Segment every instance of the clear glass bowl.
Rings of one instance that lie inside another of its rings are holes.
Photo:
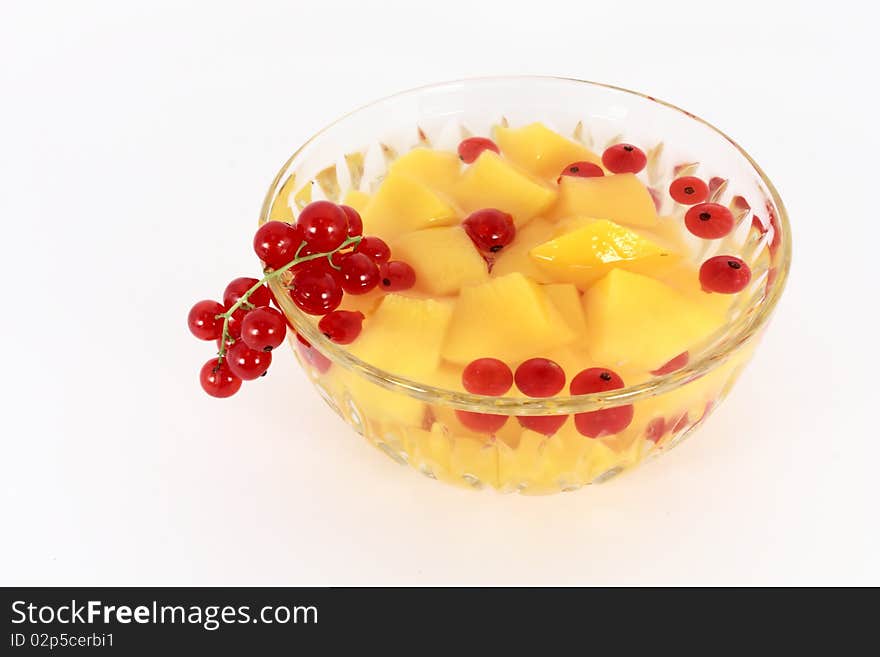
[[[673,203],[666,192],[671,179],[689,172],[711,181],[712,199],[730,206],[738,221],[736,230],[725,239],[693,244],[699,261],[719,253],[737,255],[749,263],[754,275],[748,288],[737,296],[725,325],[692,355],[687,367],[666,375],[650,376],[613,392],[539,399],[485,397],[437,387],[394,375],[362,361],[323,337],[312,318],[294,306],[279,282],[272,289],[290,323],[309,345],[290,335],[290,341],[304,369],[325,401],[360,434],[400,464],[408,464],[429,477],[474,488],[491,487],[505,492],[544,493],[573,490],[590,483],[601,483],[642,461],[668,450],[694,431],[729,392],[751,355],[784,288],[791,256],[789,220],[778,193],[753,159],[728,136],[690,113],[646,95],[611,86],[577,80],[545,77],[499,77],[449,82],[407,91],[372,103],[328,125],[296,151],[275,178],[263,204],[260,220],[293,220],[304,204],[323,197],[337,202],[347,190],[372,191],[396,156],[423,144],[453,150],[464,135],[489,135],[493,124],[518,125],[538,121],[600,152],[607,145],[624,139],[648,150],[649,164],[639,177],[658,194],[660,215],[680,222],[684,208]],[[634,420],[624,432],[592,440],[577,433],[570,416],[559,432],[548,439],[524,432],[512,417],[494,437],[469,432],[456,418],[454,409],[516,416],[582,413],[629,404],[634,405]]]

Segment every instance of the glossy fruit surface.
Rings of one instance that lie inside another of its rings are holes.
[[[343,290],[333,275],[327,272],[313,269],[305,269],[296,273],[291,281],[289,294],[294,303],[304,312],[315,315],[323,315],[336,309],[342,300]]]
[[[188,326],[191,333],[197,338],[201,340],[215,340],[221,337],[223,321],[215,316],[224,312],[224,308],[219,302],[211,300],[203,300],[196,303],[189,312],[188,317]]]
[[[303,208],[297,220],[297,226],[300,230],[304,239],[313,250],[321,252],[328,252],[336,249],[344,242],[348,235],[348,220],[346,214],[340,206],[328,201],[315,201]]]
[[[277,269],[287,264],[293,260],[299,247],[303,240],[302,233],[295,227],[282,221],[269,221],[261,226],[256,232],[253,243],[254,252],[270,269]]]
[[[206,393],[212,397],[223,398],[229,397],[235,394],[240,389],[242,382],[240,378],[233,374],[226,360],[218,364],[218,358],[213,358],[204,364],[200,372],[200,382],[201,386]]]
[[[282,343],[286,334],[286,322],[283,315],[272,307],[262,307],[253,310],[243,318],[241,328],[241,339],[249,348],[261,351],[271,351]]]
[[[487,208],[475,212],[469,215],[462,224],[467,234],[479,250],[486,252],[497,253],[514,240],[516,229],[511,214],[492,208]]]

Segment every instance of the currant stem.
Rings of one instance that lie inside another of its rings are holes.
[[[224,312],[215,316],[217,318],[223,318],[222,343],[218,355],[218,365],[223,361],[228,347],[229,337],[229,320],[238,309],[245,306],[253,308],[253,304],[248,301],[249,297],[269,281],[278,278],[284,273],[296,265],[325,257],[329,259],[337,252],[350,246],[359,244],[363,236],[348,237],[339,247],[331,251],[315,253],[300,257],[300,254],[307,243],[303,241],[298,248],[293,260],[281,267],[264,274],[262,278],[244,293],[237,302]]]

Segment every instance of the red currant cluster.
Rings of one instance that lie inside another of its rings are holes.
[[[239,390],[243,381],[264,376],[271,363],[271,351],[284,341],[287,323],[282,313],[269,305],[274,301],[266,283],[274,279],[282,279],[292,301],[306,313],[323,316],[317,326],[329,339],[340,344],[349,344],[359,336],[364,317],[362,313],[337,309],[345,293],[356,295],[366,293],[377,287],[390,291],[407,289],[415,283],[415,273],[407,263],[390,260],[390,249],[380,238],[363,236],[363,223],[356,209],[326,201],[317,201],[305,206],[294,225],[273,220],[261,226],[255,234],[253,248],[265,267],[263,279],[237,278],[227,286],[221,302],[206,300],[195,303],[187,319],[190,330],[199,340],[217,340],[219,354],[204,365],[200,374],[201,387],[213,397],[229,397]],[[300,338],[307,359],[324,369],[325,358]]]
[[[565,386],[566,376],[562,367],[554,361],[544,358],[532,358],[521,363],[514,372],[502,361],[492,358],[482,358],[470,362],[462,373],[462,384],[467,391],[476,394],[491,396],[501,396],[507,393],[514,384],[525,395],[536,398],[546,398],[559,394]],[[574,419],[576,429],[583,435],[592,438],[619,433],[628,427],[634,417],[632,404],[613,408],[575,414]],[[571,381],[569,388],[570,394],[577,395],[615,390],[624,387],[624,381],[613,371],[603,368],[589,368],[578,373]],[[509,420],[507,415],[488,414],[457,410],[457,417],[464,426],[479,433],[495,434]],[[548,436],[555,434],[567,420],[567,415],[549,416],[527,416],[517,417],[518,423],[523,427]]]

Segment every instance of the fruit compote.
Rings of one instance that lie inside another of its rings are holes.
[[[554,400],[567,395],[610,392],[676,372],[698,357],[723,333],[752,280],[746,242],[731,236],[752,211],[742,197],[729,195],[724,178],[700,178],[697,164],[678,165],[661,187],[649,184],[653,150],[615,140],[597,152],[536,122],[522,127],[496,126],[490,135],[464,138],[454,152],[423,145],[390,160],[386,173],[368,189],[332,190],[361,241],[303,273],[294,267],[284,279],[294,304],[314,318],[321,333],[360,360],[393,375],[452,393],[548,400],[544,416],[454,410],[440,395],[431,401],[381,387],[355,371],[334,363],[301,336],[292,338],[303,362],[330,403],[372,441],[398,460],[407,461],[430,476],[454,482],[534,493],[569,489],[608,478],[652,452],[670,445],[703,418],[716,400],[724,394],[748,356],[745,350],[707,375],[655,397],[583,413],[553,414]],[[311,186],[297,192],[285,184],[276,197],[268,218],[292,222],[297,207],[309,215]],[[299,216],[298,231],[321,230],[320,219],[305,223]],[[761,236],[769,229],[755,216],[751,232]],[[328,238],[324,248],[340,243]]]

